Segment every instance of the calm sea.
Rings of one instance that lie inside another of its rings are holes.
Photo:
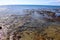
[[[3,5],[5,6],[0,6],[0,7],[4,7],[14,9],[18,8],[16,9],[32,9],[43,8],[60,8],[60,6],[54,6],[42,5]]]
[[[8,14],[23,14],[19,12],[23,9],[60,9],[60,6],[53,6],[41,5],[3,5],[5,6],[0,6],[0,15],[3,14],[1,15]]]

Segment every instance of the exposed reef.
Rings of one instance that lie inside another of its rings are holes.
[[[25,14],[21,15],[17,15],[15,14],[1,17],[0,20],[0,31],[3,31],[1,32],[0,32],[2,37],[0,37],[0,40],[60,40],[60,13],[58,12],[54,12],[58,10],[56,9],[52,9],[53,10],[55,11],[51,11],[51,9],[50,9],[46,10],[38,9],[26,9],[21,11]]]

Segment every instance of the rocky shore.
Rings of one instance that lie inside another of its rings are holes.
[[[51,9],[50,9],[46,10],[40,9],[24,9],[22,12],[25,14],[23,15],[17,15],[15,14],[1,17],[0,20],[0,40],[60,40],[60,10],[59,12],[55,12],[58,10],[56,9],[52,9],[53,10],[55,11],[51,11]]]

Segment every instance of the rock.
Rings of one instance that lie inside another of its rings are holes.
[[[26,14],[23,17],[20,17],[20,15],[12,15],[8,17],[8,16],[6,18],[5,17],[1,19],[1,21],[0,21],[0,29],[2,29],[0,30],[0,33],[2,33],[3,32],[5,36],[1,38],[4,38],[8,40],[54,40],[55,39],[55,40],[60,40],[60,26],[59,25],[60,25],[60,23],[57,23],[55,24],[56,21],[60,21],[60,16],[56,16],[55,12],[52,12],[52,11],[47,11],[47,10],[36,10],[36,9],[28,9],[24,11]],[[1,32],[1,30],[4,30]],[[55,25],[53,25],[54,23]],[[37,14],[39,14],[37,15]],[[33,16],[35,16],[33,17]],[[44,16],[43,16],[44,15]],[[42,17],[41,16],[42,16]],[[59,24],[59,25],[58,25]],[[57,25],[58,25],[58,26]],[[2,27],[2,28],[1,28]]]

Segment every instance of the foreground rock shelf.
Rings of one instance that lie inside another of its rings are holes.
[[[55,12],[46,10],[42,10],[38,9],[37,10],[33,9],[29,10],[31,9],[25,9],[27,10],[23,10],[24,15],[15,15],[15,14],[7,16],[4,16],[0,18],[0,40],[60,40],[60,12],[59,15],[55,13],[57,12]]]

